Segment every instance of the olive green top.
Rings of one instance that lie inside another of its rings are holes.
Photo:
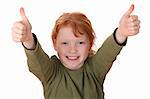
[[[98,50],[94,56],[88,57],[85,61],[84,65],[80,69],[76,70],[70,70],[63,66],[63,65],[59,59],[55,55],[50,58],[49,57],[42,49],[38,41],[37,39],[37,41],[36,48],[33,50],[29,50],[25,48],[25,50],[27,57],[27,61],[29,68],[29,69],[35,76],[39,78],[43,85],[45,99],[104,99],[103,85],[105,78],[106,74],[107,74],[116,58],[123,46],[117,44],[115,40],[113,35],[112,35],[107,38],[103,44]]]

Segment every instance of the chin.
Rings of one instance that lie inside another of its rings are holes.
[[[81,68],[83,66],[79,65],[74,65],[70,64],[69,66],[69,63],[66,67],[72,70],[76,70]]]

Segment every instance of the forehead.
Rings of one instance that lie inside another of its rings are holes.
[[[72,28],[70,26],[66,26],[61,28],[60,27],[59,33],[58,31],[57,39],[64,40],[64,39],[68,40],[71,39],[69,40],[78,39],[88,40],[87,34],[85,32],[84,34],[77,37],[75,35],[73,32]]]

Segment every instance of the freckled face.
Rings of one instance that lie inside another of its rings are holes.
[[[60,60],[64,66],[72,70],[75,70],[81,68],[84,63],[84,62],[88,56],[90,49],[90,43],[86,33],[78,37],[75,36],[73,32],[71,27],[67,26],[68,27],[64,27],[59,30],[56,40],[55,49],[57,52],[60,59]]]

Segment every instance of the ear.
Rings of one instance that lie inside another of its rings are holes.
[[[55,50],[56,51],[57,51],[56,40],[57,39],[53,39],[53,46]]]

